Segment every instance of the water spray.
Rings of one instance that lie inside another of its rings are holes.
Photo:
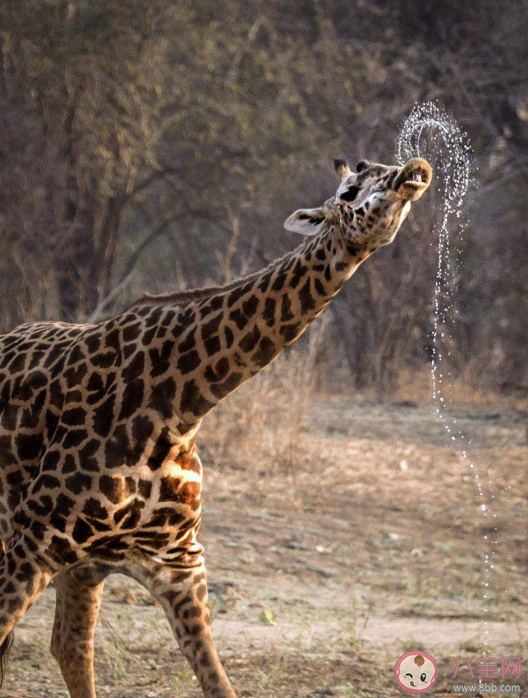
[[[484,477],[468,453],[465,436],[458,426],[456,417],[449,411],[452,392],[452,375],[447,365],[447,360],[450,355],[449,346],[452,340],[449,324],[455,322],[458,312],[456,304],[456,282],[459,259],[460,246],[453,250],[451,235],[462,235],[466,224],[463,213],[463,208],[472,183],[472,174],[474,170],[472,152],[467,135],[461,130],[454,119],[441,107],[433,102],[426,102],[415,106],[401,127],[396,144],[396,157],[400,165],[416,155],[430,160],[429,150],[433,156],[437,179],[440,183],[443,204],[441,221],[434,227],[438,237],[438,254],[433,297],[433,318],[431,364],[432,394],[437,414],[445,432],[449,445],[457,450],[473,477],[477,490],[481,514],[487,523],[484,538],[488,547],[483,559],[482,592],[485,612],[483,650],[488,648],[488,601],[497,548],[497,529],[493,504],[495,490],[489,466]]]

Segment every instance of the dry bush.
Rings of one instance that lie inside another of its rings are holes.
[[[275,475],[279,473],[292,475],[301,467],[308,454],[302,447],[303,440],[302,436],[310,406],[317,394],[317,386],[321,370],[318,364],[318,357],[325,335],[326,322],[322,321],[310,330],[307,339],[298,347],[288,351],[269,367],[239,389],[206,418],[202,433],[202,452],[206,460],[211,460],[221,467],[225,465],[239,467],[260,477]]]

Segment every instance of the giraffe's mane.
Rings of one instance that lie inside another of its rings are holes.
[[[260,270],[244,276],[222,285],[217,285],[160,294],[152,294],[146,293],[128,306],[127,310],[135,307],[148,305],[152,306],[165,305],[171,305],[184,306],[194,301],[207,299],[216,295],[220,295],[236,288],[241,285],[257,279],[264,274],[297,255],[302,248],[307,244],[305,240],[299,246],[277,259],[273,261],[268,265]]]

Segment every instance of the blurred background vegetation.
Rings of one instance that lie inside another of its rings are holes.
[[[454,370],[465,380],[495,391],[528,392],[527,344],[528,200],[528,5],[518,0],[345,0],[148,0],[2,0],[0,11],[0,332],[21,322],[48,319],[87,321],[114,314],[144,291],[160,291],[217,282],[264,265],[299,242],[281,227],[284,220],[295,208],[316,206],[335,192],[334,156],[392,162],[398,128],[416,101],[439,100],[469,134],[476,156],[477,182],[463,239],[457,243],[463,260],[457,298],[459,318],[449,350]],[[396,390],[403,371],[418,371],[429,362],[436,241],[430,231],[440,215],[432,195],[412,215],[395,244],[376,253],[333,303],[316,362],[332,377],[386,395]]]

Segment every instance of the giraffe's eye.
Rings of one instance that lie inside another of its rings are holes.
[[[420,677],[421,681],[424,682],[425,682],[427,677],[426,678],[426,673],[422,673]]]
[[[353,201],[357,196],[359,192],[359,188],[356,186],[352,186],[346,191],[341,194],[340,197],[343,200],[349,202]]]
[[[410,673],[406,673],[405,676],[406,677],[408,677],[412,679],[413,677],[414,676]]]

